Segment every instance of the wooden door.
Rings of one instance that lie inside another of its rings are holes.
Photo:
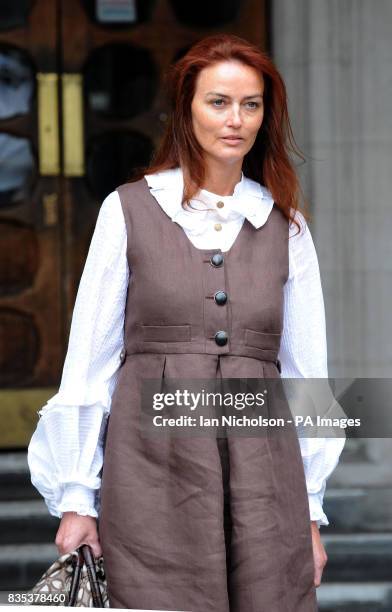
[[[23,109],[12,94],[0,108],[0,135],[6,145],[1,155],[0,194],[1,259],[0,276],[0,357],[1,367],[0,418],[8,420],[9,427],[0,434],[0,447],[25,446],[35,426],[36,412],[56,390],[60,380],[75,296],[100,205],[107,194],[132,176],[134,169],[148,162],[167,121],[168,104],[164,89],[164,75],[170,65],[203,36],[217,32],[234,33],[266,48],[266,18],[264,0],[186,0],[10,0],[0,4],[0,56],[8,64],[0,80],[3,92],[8,96],[7,79],[24,101]]]
[[[48,396],[46,387],[58,384],[59,368],[63,354],[65,336],[62,283],[62,260],[63,244],[61,210],[60,148],[58,126],[58,84],[59,62],[57,47],[59,36],[55,2],[40,0],[33,2],[13,0],[0,3],[0,309],[0,411],[1,425],[0,444],[10,446],[20,444],[20,435],[31,429],[35,421],[31,408],[36,406]]]

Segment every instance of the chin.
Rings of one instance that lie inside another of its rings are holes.
[[[246,150],[245,152],[241,146],[241,150],[239,147],[237,151],[226,151],[228,150],[223,151],[215,152],[212,156],[219,160],[224,161],[228,163],[233,163],[238,162],[238,161],[243,159],[244,155],[246,154]]]
[[[228,164],[233,164],[243,160],[245,154],[237,154],[236,156],[230,155],[221,155],[220,158],[222,161]]]

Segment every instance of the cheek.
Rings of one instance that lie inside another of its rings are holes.
[[[254,126],[257,131],[261,126],[263,121],[264,116],[264,112],[262,111],[255,117],[254,118]]]
[[[262,125],[264,120],[264,110],[262,110],[261,115],[259,118],[259,130]]]
[[[205,145],[208,143],[212,144],[215,141],[217,132],[219,130],[220,124],[217,120],[216,116],[207,109],[200,112],[194,118],[194,130],[196,135],[202,140]]]
[[[263,116],[259,117],[255,118],[257,117],[252,118],[252,120],[248,125],[249,133],[255,138],[257,134],[262,125],[263,117]]]
[[[202,128],[206,130],[210,130],[214,128],[217,124],[216,115],[207,108],[203,108],[199,114],[199,123]]]

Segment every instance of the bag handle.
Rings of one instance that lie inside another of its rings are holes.
[[[104,607],[102,597],[96,572],[95,562],[91,547],[87,545],[83,545],[79,548],[81,548],[84,558],[90,583],[94,607],[102,608]]]
[[[78,592],[82,568],[85,563],[86,567],[91,589],[91,593],[93,601],[93,607],[100,608],[104,607],[103,601],[96,572],[94,557],[91,549],[89,545],[84,544],[77,549],[78,554],[74,568],[70,588],[70,593],[68,607],[75,606]]]
[[[76,550],[78,554],[75,563],[71,581],[70,590],[69,601],[67,605],[71,607],[75,605],[78,592],[81,573],[84,562],[84,558],[80,548]]]

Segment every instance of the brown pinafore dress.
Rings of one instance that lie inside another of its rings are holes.
[[[283,288],[288,276],[288,222],[275,205],[266,223],[257,230],[246,220],[229,252],[196,249],[178,224],[173,223],[150,193],[145,179],[132,183],[118,188],[125,219],[128,239],[127,256],[131,272],[125,316],[124,355],[113,397],[107,432],[102,480],[99,534],[104,556],[111,607],[121,608],[199,612],[312,612],[317,611],[309,511],[303,465],[295,429],[281,437],[236,437],[156,438],[140,435],[141,379],[280,378],[277,361],[283,318]],[[220,306],[213,297],[218,290],[223,290],[229,299]]]

